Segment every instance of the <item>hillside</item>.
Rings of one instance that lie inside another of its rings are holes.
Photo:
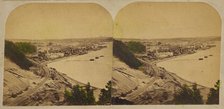
[[[13,62],[17,64],[20,68],[25,69],[29,69],[29,67],[33,66],[33,63],[27,59],[23,52],[18,49],[20,48],[17,48],[17,47],[13,42],[9,41],[6,40],[5,43],[5,57],[7,57],[9,59]]]
[[[64,93],[65,89],[71,90],[72,86],[75,85],[79,84],[79,85],[83,86],[84,84],[72,79],[66,75],[57,71],[54,69],[50,68],[44,70],[49,70],[49,74],[45,75],[46,72],[43,71],[43,69],[36,67],[32,67],[33,70],[26,70],[22,69],[8,58],[5,58],[4,61],[5,65],[4,70],[4,83],[3,92],[4,90],[3,97],[3,105],[10,106],[23,106],[30,105],[28,106],[39,105],[66,105],[67,102],[64,101]],[[95,88],[94,93],[97,98],[100,92],[100,89],[96,89]],[[43,76],[38,76],[41,75]]]
[[[70,90],[72,89],[72,86],[79,84],[80,86],[84,86],[85,84],[79,82],[67,76],[67,75],[57,71],[57,70],[53,68],[49,68],[44,64],[39,64],[36,62],[30,60],[25,56],[23,52],[20,51],[14,43],[9,41],[5,41],[5,46],[4,69],[4,76],[3,99],[3,105],[8,106],[23,106],[30,105],[28,106],[41,105],[66,105],[67,103],[64,97],[64,93],[65,89]],[[97,99],[101,90],[97,88],[94,88],[94,95]]]
[[[142,65],[142,64],[134,55],[123,42],[119,41],[114,39],[113,42],[113,55],[125,63],[130,67],[136,69]]]

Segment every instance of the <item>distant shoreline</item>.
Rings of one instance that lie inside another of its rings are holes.
[[[149,39],[141,38],[143,39],[135,38],[116,38],[116,37],[112,39],[114,39],[123,40],[121,41],[126,40],[135,40],[144,41],[148,41],[153,40],[151,41],[155,41],[159,40],[157,41],[162,40],[178,40],[183,39],[181,40],[186,39],[186,40],[189,39],[214,39],[218,41],[221,41],[221,36],[207,36],[203,37],[185,37],[179,38],[181,37],[167,38],[159,38]]]
[[[190,79],[189,80],[189,76],[188,79],[183,78],[182,78],[183,76],[184,75],[180,73],[180,74],[177,72],[172,71],[168,70],[168,68],[161,66],[158,65],[158,63],[166,61],[173,59],[178,58],[185,56],[191,55],[191,54],[185,54],[181,55],[172,57],[159,60],[154,61],[151,63],[157,66],[157,67],[161,67],[168,71],[169,72],[170,72],[181,78],[184,80],[194,83],[194,82],[191,81],[195,81]],[[192,55],[203,51],[205,51],[209,50],[216,47],[214,47],[204,50],[198,50],[194,53]],[[199,82],[199,84],[197,81],[196,83],[201,85],[202,86],[210,88],[213,86],[208,85],[207,87],[204,83],[204,86],[203,84]],[[220,78],[220,71],[219,73],[219,80]],[[218,42],[220,42],[219,40]],[[199,59],[198,61],[200,61]],[[189,74],[191,74],[190,72]]]
[[[95,52],[91,50],[89,51],[85,54],[78,55],[74,55],[66,56],[59,58],[51,60],[41,63],[42,64],[46,65],[51,63],[63,60],[73,57],[75,57],[80,56],[88,54],[92,52]],[[106,49],[108,47],[101,49],[100,50]],[[97,51],[99,51],[98,49]],[[83,61],[84,61],[84,60],[83,59]],[[86,59],[86,61],[87,61],[87,60]],[[89,61],[89,60],[88,59],[88,61]]]
[[[160,62],[166,61],[177,58],[185,56],[190,55],[197,53],[201,51],[205,51],[211,49],[210,47],[209,49],[203,50],[198,50],[194,53],[190,54],[183,54],[176,56],[174,56],[162,59],[156,60],[150,63],[155,64],[156,64]],[[217,42],[217,41],[216,40],[216,42]],[[213,48],[213,47],[212,46],[212,48]]]

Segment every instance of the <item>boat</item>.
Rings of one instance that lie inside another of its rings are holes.
[[[203,58],[199,58],[199,60],[203,60]]]
[[[94,59],[90,59],[90,61],[94,61]]]
[[[208,58],[208,56],[204,56],[204,58]]]

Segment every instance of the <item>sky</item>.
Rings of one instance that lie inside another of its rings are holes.
[[[114,22],[111,16],[106,9],[96,4],[86,3],[88,4],[80,3],[68,4],[62,3],[52,4],[54,3],[31,4],[27,4],[19,7],[12,11],[7,20],[6,27],[6,39],[53,39],[76,38],[94,37],[107,36],[112,36],[116,38],[134,38],[147,39],[170,38],[193,37],[199,37],[220,36],[221,32],[221,21],[219,16],[215,9],[208,5],[203,3],[166,3],[144,2],[136,2],[128,5],[121,9],[117,14],[114,20]]]
[[[138,3],[134,3],[127,6],[120,10],[115,19],[115,36],[119,38],[136,38],[149,39],[170,38],[196,37],[221,36],[221,20],[218,14],[215,9],[206,4],[202,3],[152,3],[140,2]]]
[[[75,38],[79,38],[96,37],[107,36],[111,37],[112,35],[113,21],[110,14],[102,7],[100,5],[87,3],[89,4],[80,3],[70,4],[55,3],[47,4],[27,4],[19,7],[14,10],[9,16],[7,20],[6,27],[6,39],[52,39]]]

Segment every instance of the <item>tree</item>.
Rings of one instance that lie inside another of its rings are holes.
[[[210,89],[210,94],[209,92],[208,97],[206,103],[207,104],[219,104],[219,92],[220,84],[220,80],[218,80],[214,86],[215,87]]]
[[[107,88],[105,89],[101,89],[100,95],[99,99],[98,104],[103,105],[107,104],[111,104],[111,97],[112,83],[110,80],[105,87]]]
[[[203,104],[203,100],[201,94],[200,95],[200,91],[197,87],[197,84],[194,84],[192,89],[193,91],[193,95],[192,96],[193,100],[192,104]]]
[[[89,82],[84,88],[78,85],[73,86],[72,90],[71,91],[65,90],[64,94],[65,98],[65,101],[68,102],[69,105],[91,105],[95,104],[95,101],[93,89],[90,84]]]
[[[15,44],[18,49],[19,50],[25,54],[29,54],[34,53],[37,51],[37,47],[32,44],[28,42],[16,42]]]
[[[69,103],[72,102],[72,93],[66,89],[65,90],[64,96],[65,98]]]
[[[197,87],[197,84],[193,84],[192,90],[191,88],[190,88],[186,85],[183,86],[180,92],[174,95],[174,100],[175,104],[203,104],[202,95],[201,97],[200,91]]]
[[[91,105],[95,104],[95,99],[93,89],[90,85],[89,81],[88,84],[86,86],[86,92],[87,96],[86,100],[87,104]]]
[[[83,88],[78,85],[77,85],[73,87],[72,92],[72,99],[71,97],[72,101],[71,104],[78,105],[82,105],[87,104],[85,102],[86,98],[86,94]]]

